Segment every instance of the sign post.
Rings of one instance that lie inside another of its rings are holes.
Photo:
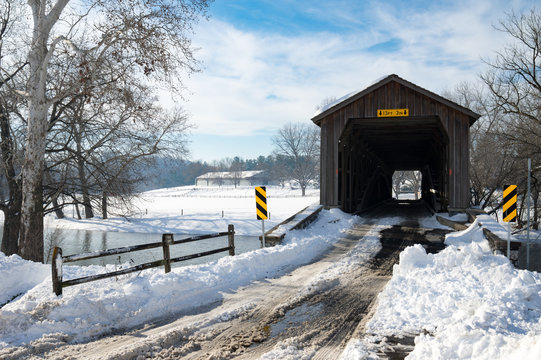
[[[507,252],[507,256],[510,260],[510,246],[511,226],[510,222],[516,222],[517,211],[516,207],[517,197],[517,185],[505,185],[503,191],[503,221],[508,223],[508,231]]]
[[[266,187],[263,186],[255,188],[256,202],[256,209],[257,219],[262,221],[262,234],[261,247],[263,248],[265,245],[265,233],[264,220],[268,219],[267,204]]]

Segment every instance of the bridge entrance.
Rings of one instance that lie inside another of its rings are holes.
[[[422,180],[421,172],[417,170],[413,170],[406,171],[402,170],[398,170],[393,173],[392,184],[393,198],[397,199],[408,200],[416,200],[420,199],[421,195],[421,178]]]
[[[366,210],[392,197],[392,174],[399,170],[419,170],[422,175],[421,197],[435,211],[468,208],[470,199],[469,182],[469,128],[480,116],[472,111],[401,78],[396,75],[390,75],[361,91],[347,96],[324,108],[311,119],[321,130],[321,204],[332,207],[341,207],[344,211],[353,213]]]
[[[448,135],[437,117],[398,117],[396,118],[365,118],[349,120],[339,140],[338,192],[343,210],[347,212],[356,212],[370,208],[392,197],[392,176],[395,171],[419,170],[422,174],[421,196],[435,211],[446,207],[448,203],[448,175],[446,170],[448,166]]]

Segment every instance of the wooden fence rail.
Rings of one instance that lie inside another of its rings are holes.
[[[52,278],[53,292],[57,295],[62,295],[62,288],[78,284],[85,283],[102,279],[130,273],[160,266],[164,266],[165,273],[171,272],[171,263],[179,262],[223,252],[228,250],[230,256],[235,256],[234,233],[234,226],[229,224],[227,232],[223,232],[196,236],[179,240],[174,240],[173,234],[163,234],[161,242],[124,247],[99,251],[88,253],[62,256],[62,249],[58,247],[53,248],[52,265]],[[128,268],[107,273],[88,276],[64,281],[62,277],[62,265],[65,263],[102,257],[155,248],[162,247],[163,251],[164,259],[142,264]],[[169,246],[219,237],[228,235],[228,246],[199,253],[173,258],[170,257],[170,253]]]

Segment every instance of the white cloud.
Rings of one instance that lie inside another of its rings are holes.
[[[393,12],[391,6],[373,2],[370,14],[371,29],[355,33],[339,34],[327,32],[309,33],[293,36],[242,31],[231,24],[214,19],[200,24],[193,44],[202,48],[196,55],[204,61],[204,71],[194,75],[185,83],[192,94],[186,106],[198,128],[195,132],[222,135],[249,135],[277,129],[285,123],[295,121],[309,121],[319,103],[328,96],[339,97],[356,89],[361,89],[383,75],[394,73],[427,89],[438,92],[452,87],[464,80],[474,81],[484,65],[479,57],[488,57],[503,46],[502,34],[492,28],[504,12],[488,1],[465,1],[453,9],[419,11],[406,15]],[[368,50],[371,46],[396,39],[400,48],[375,52]],[[341,19],[355,16],[348,14]]]

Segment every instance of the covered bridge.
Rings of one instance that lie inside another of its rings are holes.
[[[449,208],[467,208],[470,200],[469,183],[469,128],[480,116],[472,111],[403,79],[396,75],[390,75],[361,91],[348,95],[324,108],[311,119],[321,128],[321,204],[328,206],[338,206],[348,213],[365,210],[392,196],[392,176],[395,170],[417,170],[422,172],[422,198],[436,211],[443,211]]]

